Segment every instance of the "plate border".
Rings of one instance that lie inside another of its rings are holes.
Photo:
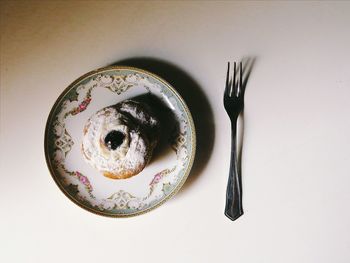
[[[173,197],[180,189],[183,186],[189,175],[193,165],[196,152],[196,135],[194,122],[192,116],[188,107],[184,100],[176,90],[172,86],[172,85],[157,75],[146,70],[127,66],[107,66],[89,72],[83,75],[74,81],[66,88],[62,92],[53,105],[48,116],[45,127],[44,142],[44,150],[46,163],[51,176],[61,191],[67,197],[74,203],[85,210],[97,215],[114,218],[123,218],[132,217],[147,213],[157,208]],[[101,211],[95,210],[90,207],[79,202],[69,195],[69,194],[56,177],[49,157],[48,144],[49,125],[52,121],[53,115],[57,107],[66,94],[78,83],[95,74],[101,73],[114,70],[129,70],[151,76],[159,81],[174,93],[174,94],[179,100],[184,108],[187,115],[191,131],[191,143],[192,153],[186,170],[180,182],[171,193],[158,203],[143,210],[128,214],[112,214]]]

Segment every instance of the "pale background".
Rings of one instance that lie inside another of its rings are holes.
[[[0,262],[277,262],[350,262],[350,67],[350,2],[180,2],[119,2],[115,1],[81,2],[63,1],[19,2],[1,2],[1,103]],[[53,181],[46,167],[43,142],[45,124],[50,108],[63,89],[84,73],[120,60],[139,56],[155,58],[170,62],[183,70],[196,82],[209,103],[212,116],[194,116],[205,121],[211,133],[206,133],[210,149],[202,144],[202,163],[179,194],[159,208],[142,216],[125,219],[106,218],[92,214],[76,206],[63,195]],[[222,99],[227,61],[239,60],[247,56],[257,58],[247,87],[246,97],[243,166],[245,215],[233,223],[223,215],[230,151],[230,125],[222,104]]]

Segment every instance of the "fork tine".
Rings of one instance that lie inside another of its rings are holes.
[[[243,71],[242,62],[240,62],[240,67],[239,71],[240,69],[239,75],[240,73],[239,80],[239,94],[242,94],[244,92],[243,81]]]
[[[230,73],[229,75],[230,71],[230,62],[228,62],[228,66],[227,73],[226,81],[225,92],[224,92],[226,96],[230,97],[228,96],[230,96],[230,89],[229,85],[230,87],[229,79]]]
[[[240,87],[242,87],[242,84],[243,80],[242,82],[243,78],[243,75],[242,62],[240,62]]]
[[[234,95],[237,96],[237,92],[236,81],[236,62],[234,62],[234,66],[233,79],[232,84],[234,92]]]

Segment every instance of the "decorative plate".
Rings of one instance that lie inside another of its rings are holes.
[[[171,85],[159,77],[146,71],[134,68],[117,66],[104,68],[87,73],[72,83],[59,97],[52,108],[47,121],[45,133],[45,154],[48,167],[53,178],[59,187],[68,198],[81,207],[96,214],[113,217],[124,217],[138,215],[149,211],[161,205],[178,191],[184,183],[190,171],[195,156],[195,130],[191,115],[184,101]],[[80,148],[84,125],[89,117],[100,109],[118,103],[122,100],[150,96],[160,101],[171,115],[171,120],[161,121],[161,126],[166,127],[166,131],[162,133],[159,146],[156,148],[151,161],[141,173],[130,178],[118,180],[107,178],[84,161]]]

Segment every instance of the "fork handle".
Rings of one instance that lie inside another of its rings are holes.
[[[237,150],[236,143],[237,135],[236,137],[237,129],[237,120],[233,121],[233,119],[231,123],[232,128],[231,141],[231,156],[229,176],[228,181],[226,194],[226,198],[225,215],[233,221],[239,218],[243,214],[242,201],[242,186],[241,175],[238,171],[237,162]]]

